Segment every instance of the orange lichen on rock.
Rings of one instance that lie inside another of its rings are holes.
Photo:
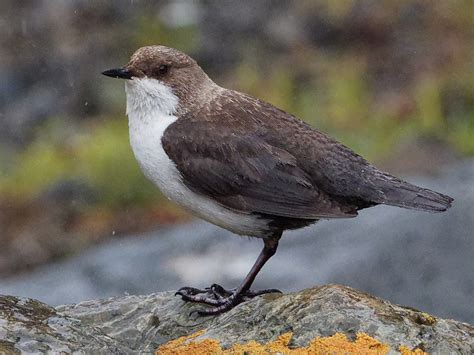
[[[353,342],[349,341],[345,335],[340,333],[337,333],[330,337],[318,337],[312,341],[310,343],[307,349],[312,353],[321,354],[349,354],[353,353],[376,354],[387,354],[390,350],[389,346],[380,342],[364,333],[358,333],[355,341]]]
[[[423,351],[424,350],[418,349],[411,350],[406,346],[403,345],[399,347],[399,350],[402,355],[428,355],[428,353]]]
[[[219,342],[217,340],[209,339],[205,339],[201,341],[194,342],[193,340],[198,337],[204,334],[206,330],[202,330],[192,334],[188,336],[184,336],[168,342],[162,345],[157,349],[156,354],[161,354],[165,355],[170,354],[194,354],[198,355],[205,354],[222,354],[222,349]]]
[[[168,355],[171,354],[216,354],[220,355],[227,354],[241,355],[246,354],[290,354],[295,355],[316,354],[331,354],[338,355],[355,353],[372,354],[388,354],[390,349],[388,345],[380,342],[364,333],[358,333],[355,341],[351,341],[343,334],[337,333],[330,337],[318,337],[311,341],[307,347],[297,348],[288,348],[292,337],[292,333],[287,333],[280,335],[277,339],[266,344],[261,344],[255,341],[251,341],[245,344],[236,344],[228,349],[222,349],[218,340],[207,339],[195,341],[196,338],[204,334],[204,329],[191,335],[173,340],[161,346],[157,349],[156,354]],[[426,354],[419,350],[410,351],[406,346],[401,346],[399,350],[404,355],[408,355],[412,354],[419,355]]]

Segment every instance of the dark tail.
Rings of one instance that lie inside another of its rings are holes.
[[[387,174],[382,174],[377,184],[377,186],[383,194],[374,202],[401,207],[406,208],[434,212],[442,212],[450,208],[454,199],[446,195],[427,189],[419,187]]]

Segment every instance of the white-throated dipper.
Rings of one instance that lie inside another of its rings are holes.
[[[186,286],[176,292],[186,301],[199,302],[213,306],[197,312],[201,315],[211,315],[226,311],[248,298],[278,290],[251,291],[250,288],[256,276],[267,260],[276,252],[279,240],[285,230],[300,228],[324,219],[356,217],[358,210],[380,204],[440,213],[449,208],[453,199],[448,196],[411,184],[379,170],[353,151],[295,117],[263,101],[233,90],[222,88],[212,81],[192,58],[178,50],[162,46],[149,46],[138,49],[125,67],[103,71],[106,76],[126,79],[127,113],[129,120],[130,142],[137,161],[147,178],[159,187],[163,194],[197,216],[237,234],[261,238],[265,244],[254,265],[240,286],[233,290],[226,290],[217,284],[202,290]]]

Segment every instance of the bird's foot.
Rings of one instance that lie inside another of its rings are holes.
[[[228,290],[217,284],[213,284],[213,285],[204,289],[199,289],[191,287],[182,287],[174,294],[180,296],[184,301],[191,302],[202,303],[213,306],[213,308],[192,311],[191,314],[196,313],[201,316],[214,315],[223,313],[231,309],[240,303],[257,296],[269,293],[281,293],[281,291],[274,289],[268,289],[256,291],[248,291],[237,293],[236,289]]]

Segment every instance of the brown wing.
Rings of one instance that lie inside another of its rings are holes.
[[[312,128],[304,122],[289,114],[269,104],[240,93],[240,100],[227,100],[226,110],[232,112],[241,111],[258,122],[258,127],[262,128],[259,132],[259,136],[267,143],[281,148],[293,155],[309,176],[310,182],[323,192],[345,204],[355,204],[359,209],[379,204],[385,204],[428,211],[443,211],[450,207],[453,198],[434,191],[419,187],[380,171],[350,149],[321,132]]]
[[[163,146],[166,152],[175,163],[182,176],[184,183],[193,190],[212,198],[228,208],[251,213],[259,213],[284,217],[307,219],[353,217],[357,214],[354,206],[343,205],[319,189],[312,183],[309,175],[299,167],[295,157],[283,149],[274,146],[263,140],[258,133],[258,127],[252,119],[232,116],[230,112],[208,112],[204,111],[199,112],[207,117],[198,119],[189,115],[180,119],[168,127],[162,139]]]

